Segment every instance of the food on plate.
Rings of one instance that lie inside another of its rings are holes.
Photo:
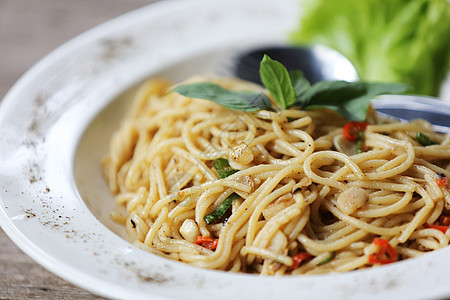
[[[301,10],[302,15],[297,29],[292,34],[292,41],[297,44],[324,44],[338,51],[348,58],[354,65],[361,79],[371,81],[387,81],[407,83],[413,87],[413,93],[439,96],[440,88],[450,69],[450,2],[446,0],[395,0],[389,1],[367,0],[307,0],[301,2]]]
[[[231,78],[194,78],[176,87],[164,79],[151,79],[141,86],[126,116],[112,138],[109,152],[103,162],[105,175],[118,204],[126,209],[125,215],[116,212],[112,214],[113,219],[124,224],[131,240],[136,246],[158,255],[204,268],[271,275],[342,272],[382,265],[418,256],[449,245],[450,195],[448,181],[450,174],[450,135],[436,133],[430,124],[423,120],[401,123],[382,120],[370,106],[370,100],[375,94],[403,92],[404,86],[398,84],[330,82],[320,82],[311,86],[300,72],[288,72],[282,65],[266,56],[261,63],[261,77],[265,87]]]

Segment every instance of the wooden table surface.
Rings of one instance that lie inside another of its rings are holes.
[[[13,0],[0,0],[0,98],[1,100],[8,90],[21,75],[41,58],[59,45],[94,26],[127,12],[159,0]],[[35,262],[14,245],[0,228],[0,299],[102,299],[63,280],[49,272]]]

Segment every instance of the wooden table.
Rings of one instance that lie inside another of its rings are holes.
[[[39,0],[35,1],[25,0],[0,0],[0,98],[1,100],[8,90],[21,75],[41,58],[59,45],[90,28],[129,11],[157,1],[159,0]],[[0,228],[0,299],[102,299],[59,278],[46,270],[18,249],[9,239]]]

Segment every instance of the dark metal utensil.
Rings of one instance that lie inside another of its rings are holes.
[[[312,84],[322,80],[337,80],[354,81],[358,80],[358,76],[354,67],[347,58],[338,52],[332,49],[322,45],[318,45],[311,47],[301,47],[279,46],[268,47],[256,49],[246,52],[238,56],[235,65],[235,74],[240,78],[257,83],[261,83],[259,73],[259,64],[265,53],[273,59],[281,62],[289,70],[301,70],[305,76]]]

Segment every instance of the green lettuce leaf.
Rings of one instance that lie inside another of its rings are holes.
[[[303,0],[302,5],[302,16],[297,30],[291,34],[291,39],[294,44],[324,44],[338,51],[348,58],[355,66],[361,80],[368,81],[399,82],[407,84],[412,88],[410,92],[435,96],[439,95],[440,87],[448,73],[450,68],[450,1],[444,0]]]

